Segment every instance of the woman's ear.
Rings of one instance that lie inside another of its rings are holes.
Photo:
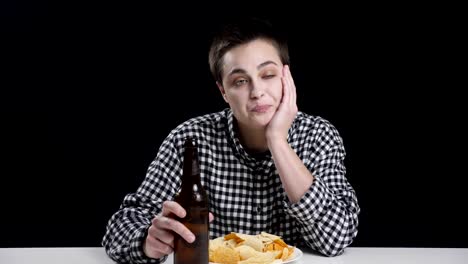
[[[216,84],[221,93],[223,98],[226,103],[229,103],[226,95],[225,90],[221,83],[217,82],[216,83]]]

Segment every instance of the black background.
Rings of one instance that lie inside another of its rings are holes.
[[[221,110],[226,107],[209,72],[207,54],[211,35],[223,21],[236,16],[257,15],[269,18],[287,34],[290,40],[291,70],[297,86],[299,110],[321,116],[332,122],[341,133],[347,152],[348,179],[356,190],[361,208],[359,235],[352,246],[425,247],[468,247],[467,228],[465,179],[466,133],[462,127],[465,120],[465,97],[461,95],[462,85],[455,80],[462,74],[456,49],[459,33],[453,30],[458,18],[439,6],[289,6],[285,3],[267,3],[255,7],[250,3],[202,4],[121,3],[111,2],[64,4],[41,1],[27,2],[7,1],[2,4],[3,64],[0,117],[2,161],[0,171],[0,247],[58,246],[99,246],[108,219],[118,208],[125,194],[134,191],[142,180],[163,139],[180,122],[198,115]]]

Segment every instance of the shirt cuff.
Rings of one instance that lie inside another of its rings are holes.
[[[143,228],[137,229],[133,236],[131,240],[130,247],[130,253],[132,261],[132,262],[137,263],[157,263],[155,264],[163,263],[167,258],[167,256],[157,259],[155,259],[147,257],[143,250],[143,243],[146,238],[148,227],[149,226],[144,226]]]
[[[332,202],[334,198],[332,191],[328,189],[326,185],[320,179],[316,177],[313,182],[309,189],[301,198],[297,203],[291,203],[288,201],[282,201],[286,212],[300,221],[309,223],[314,222],[321,218],[327,208]]]

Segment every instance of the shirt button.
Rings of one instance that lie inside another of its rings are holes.
[[[259,214],[262,210],[261,206],[257,206],[257,211]]]

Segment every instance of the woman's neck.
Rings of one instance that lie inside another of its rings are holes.
[[[245,150],[249,153],[259,153],[267,151],[268,147],[265,135],[265,127],[249,127],[237,122],[237,129],[240,141]]]

